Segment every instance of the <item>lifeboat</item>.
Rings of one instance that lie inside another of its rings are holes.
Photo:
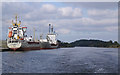
[[[12,36],[12,31],[9,31],[9,33],[8,37],[11,38]]]

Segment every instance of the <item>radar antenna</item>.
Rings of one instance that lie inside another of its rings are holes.
[[[13,20],[12,20],[12,24],[13,26],[17,25],[19,27],[21,23],[21,21],[19,21],[18,25],[17,22],[18,17],[16,13],[15,20],[16,18],[16,23],[13,22]]]

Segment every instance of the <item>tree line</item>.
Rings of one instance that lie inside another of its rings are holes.
[[[120,47],[120,44],[116,41],[113,42],[112,40],[108,41],[97,40],[91,39],[90,40],[84,39],[80,39],[82,40],[77,40],[73,42],[69,43],[67,42],[63,42],[59,40],[58,39],[59,47],[105,47],[112,48],[116,48]]]

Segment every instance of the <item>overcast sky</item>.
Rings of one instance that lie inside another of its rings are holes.
[[[33,35],[33,26],[36,30],[36,37],[39,38],[40,34],[43,33],[44,35],[48,33],[48,25],[49,23],[53,24],[55,30],[58,35],[57,38],[62,41],[71,42],[80,39],[91,39],[110,40],[118,40],[118,7],[117,2],[6,2],[2,3],[2,28],[3,34],[2,38],[5,40],[8,32],[8,27],[11,26],[11,20],[14,19],[16,13],[17,15],[18,13],[19,18],[22,22],[21,26],[26,26],[28,27],[27,32],[28,36]]]

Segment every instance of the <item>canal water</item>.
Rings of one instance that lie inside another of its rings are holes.
[[[2,52],[2,73],[117,73],[118,71],[118,49],[116,48],[104,48],[86,47],[77,47],[73,48],[63,48],[47,50],[42,50],[28,51],[22,52],[24,51],[16,51],[18,52],[12,51]]]

